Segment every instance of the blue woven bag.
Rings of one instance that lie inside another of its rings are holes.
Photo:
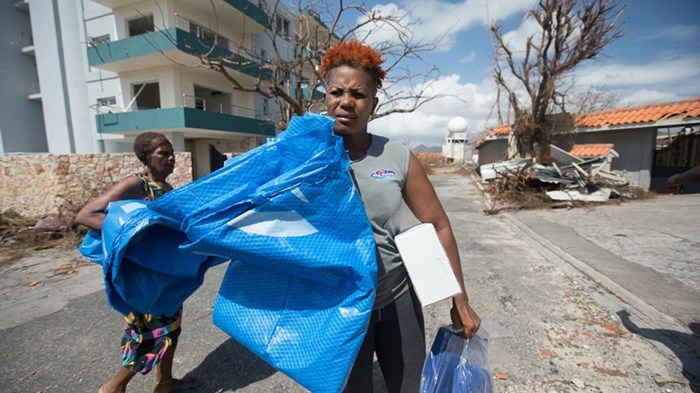
[[[171,192],[122,216],[118,203],[110,206],[101,239],[93,233],[87,236],[80,251],[94,261],[102,254],[107,294],[111,305],[120,311],[136,307],[154,309],[144,295],[143,288],[159,289],[156,304],[161,307],[177,300],[169,297],[172,291],[187,296],[199,286],[208,266],[231,259],[214,307],[214,323],[263,359],[313,392],[336,392],[342,390],[365,334],[374,299],[377,273],[374,237],[359,195],[349,174],[349,161],[340,137],[333,134],[333,118],[310,114],[292,119],[288,129],[271,142],[229,160],[220,170]],[[169,285],[175,279],[160,275],[174,271],[186,278],[181,292]],[[154,262],[160,256],[169,263]]]

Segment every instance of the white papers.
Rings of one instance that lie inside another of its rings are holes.
[[[434,303],[460,293],[460,287],[450,265],[447,255],[439,240],[436,232],[432,224],[423,223],[410,228],[395,237],[396,243],[417,295],[423,306]]]

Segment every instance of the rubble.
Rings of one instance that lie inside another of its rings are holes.
[[[70,217],[50,215],[38,219],[25,217],[12,210],[0,212],[0,267],[8,265],[12,263],[35,250],[58,248],[71,249],[77,248],[86,232],[86,228],[76,225]]]
[[[610,170],[612,160],[620,155],[610,146],[604,154],[582,158],[574,155],[554,145],[550,145],[552,154],[552,163],[547,165],[535,163],[533,158],[515,159],[478,166],[477,171],[484,181],[488,182],[485,188],[491,197],[492,206],[486,213],[496,213],[501,210],[512,208],[516,209],[545,207],[560,208],[571,208],[577,205],[589,203],[603,203],[613,199],[638,199],[644,192],[630,184],[629,180],[624,177],[624,173]]]

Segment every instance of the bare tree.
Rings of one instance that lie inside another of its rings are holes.
[[[540,0],[538,6],[527,14],[525,19],[536,22],[537,32],[526,37],[523,50],[518,50],[505,36],[498,25],[491,26],[491,30],[496,42],[495,47],[494,78],[499,90],[499,97],[505,100],[513,119],[505,119],[500,109],[503,103],[497,103],[499,110],[498,114],[500,123],[510,123],[513,136],[519,150],[543,163],[550,161],[549,146],[553,133],[559,128],[573,126],[571,116],[567,116],[566,104],[567,78],[577,66],[586,61],[597,58],[608,44],[622,36],[622,24],[618,19],[623,10],[619,0]]]
[[[339,41],[353,39],[371,43],[382,55],[387,77],[379,94],[383,97],[371,119],[383,117],[393,113],[411,112],[428,102],[447,95],[429,93],[431,84],[440,73],[437,67],[425,61],[423,56],[437,47],[440,41],[422,42],[413,39],[412,34],[413,23],[407,14],[388,15],[359,3],[334,0],[299,1],[294,10],[282,6],[279,0],[259,2],[268,15],[265,31],[271,50],[265,53],[246,51],[240,47],[245,53],[225,54],[217,48],[227,39],[215,33],[219,30],[213,25],[211,29],[215,32],[208,51],[194,50],[194,44],[190,53],[200,59],[201,65],[222,74],[235,90],[259,94],[268,99],[275,101],[279,110],[278,127],[284,128],[292,116],[301,115],[309,110],[324,111],[324,106],[321,94],[324,82],[318,72],[320,61],[327,48]],[[255,70],[255,78],[243,77],[232,70],[242,67]],[[379,31],[382,37],[388,38],[377,41]],[[293,32],[291,27],[287,22],[294,22]],[[422,63],[422,67],[415,67],[416,62]],[[215,15],[216,9],[212,1],[212,9]],[[218,16],[214,15],[212,20],[218,20]]]
[[[619,105],[621,98],[621,93],[608,90],[604,87],[591,85],[583,89],[575,89],[566,95],[566,104],[568,112],[574,114],[591,113],[614,108]]]

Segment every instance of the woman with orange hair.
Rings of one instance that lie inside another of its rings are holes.
[[[325,101],[329,115],[335,119],[334,132],[342,137],[351,162],[351,169],[369,217],[377,246],[378,274],[375,301],[367,333],[360,349],[344,391],[349,392],[371,392],[373,359],[375,353],[389,392],[418,392],[423,364],[426,355],[424,322],[421,307],[400,256],[394,239],[401,229],[401,208],[403,200],[420,222],[433,224],[445,249],[462,291],[452,299],[451,317],[454,327],[463,328],[465,337],[473,337],[480,325],[480,318],[470,305],[464,286],[457,244],[448,218],[432,186],[419,161],[406,146],[368,132],[368,122],[378,103],[377,91],[381,86],[386,73],[381,67],[382,60],[379,52],[356,41],[347,41],[329,49],[323,57],[320,72],[326,83]]]

